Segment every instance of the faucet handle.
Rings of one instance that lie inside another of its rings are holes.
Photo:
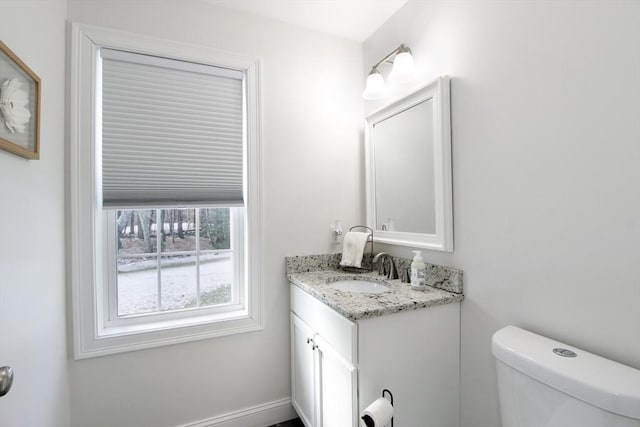
[[[401,280],[402,283],[409,283],[411,282],[410,271],[410,267],[406,267],[402,269]]]

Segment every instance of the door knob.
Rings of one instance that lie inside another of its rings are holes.
[[[4,367],[0,367],[0,397],[4,396],[10,391],[13,381],[14,376],[13,369],[7,366],[2,366]]]

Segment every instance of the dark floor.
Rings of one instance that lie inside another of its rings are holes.
[[[276,424],[268,427],[304,427],[304,425],[300,419],[296,418],[285,422]]]

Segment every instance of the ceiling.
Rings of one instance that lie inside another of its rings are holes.
[[[255,14],[287,23],[361,42],[365,40],[372,34],[409,0],[203,0],[205,1],[226,8]]]

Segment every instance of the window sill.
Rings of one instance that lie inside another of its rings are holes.
[[[175,320],[146,323],[138,325],[117,326],[100,329],[94,340],[83,340],[83,348],[76,348],[75,360],[127,352],[201,340],[228,335],[260,330],[264,328],[260,322],[250,317],[245,310],[214,315],[199,316]]]

